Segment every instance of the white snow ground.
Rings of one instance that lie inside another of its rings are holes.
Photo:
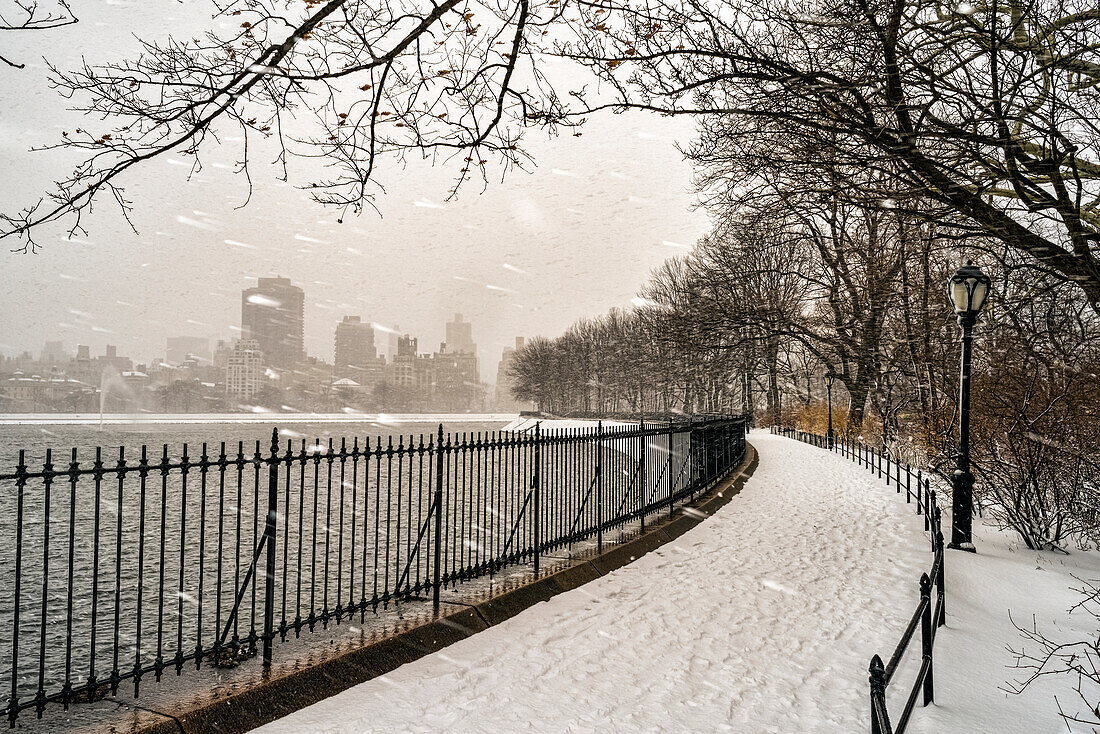
[[[891,488],[845,459],[788,439],[757,433],[750,438],[760,453],[760,466],[740,494],[718,513],[676,541],[603,578],[531,608],[507,622],[259,729],[267,734],[310,732],[713,732],[867,732],[867,662],[873,653],[889,656],[916,602],[916,580],[932,559],[919,517]],[[1050,688],[1010,697],[998,690],[1013,674],[1005,644],[1016,640],[1007,614],[1061,616],[1074,601],[1069,573],[1100,571],[1095,554],[1077,554],[1069,562],[1013,548],[1005,535],[982,529],[979,555],[948,554],[948,623],[936,645],[937,705],[916,712],[911,730],[922,732],[1064,732]],[[891,687],[895,712],[902,692]]]

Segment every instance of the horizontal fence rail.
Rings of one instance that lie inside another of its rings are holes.
[[[32,707],[40,718],[48,703],[72,704],[114,694],[128,680],[136,697],[143,682],[205,663],[227,668],[260,652],[270,665],[273,643],[415,598],[440,603],[440,591],[516,564],[530,564],[537,575],[543,554],[586,540],[602,545],[605,532],[619,531],[691,499],[737,467],[746,453],[745,417],[710,417],[698,420],[641,421],[583,428],[510,432],[444,433],[371,439],[281,440],[276,428],[269,443],[220,442],[171,452],[169,446],[59,454],[47,449],[41,463],[31,467],[23,450],[13,473],[0,473],[0,526],[14,551],[0,554],[0,571],[6,582],[0,590],[0,689],[8,692],[6,711],[11,727],[20,713]]]
[[[919,601],[889,661],[884,665],[879,655],[874,655],[869,666],[871,734],[903,734],[918,700],[925,706],[934,701],[933,651],[937,628],[945,624],[944,538],[941,529],[941,513],[929,479],[919,468],[915,473],[907,462],[903,465],[884,451],[844,437],[832,437],[791,428],[772,427],[772,432],[832,451],[857,463],[879,478],[885,478],[888,487],[892,482],[899,494],[904,490],[907,503],[915,503],[917,514],[924,516],[924,528],[929,534],[933,559],[930,570],[922,575],[918,583]],[[895,726],[891,726],[886,697],[888,689],[919,628],[921,662],[916,679],[906,695],[905,704]]]

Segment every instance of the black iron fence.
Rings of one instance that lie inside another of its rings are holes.
[[[902,464],[882,450],[842,436],[833,438],[790,428],[772,428],[773,432],[833,451],[856,462],[879,478],[885,477],[888,487],[892,481],[899,495],[904,490],[907,503],[915,503],[917,515],[923,515],[925,531],[929,533],[933,558],[930,570],[922,575],[918,583],[919,601],[902,636],[888,662],[884,665],[879,655],[873,655],[869,668],[871,733],[876,734],[901,734],[905,730],[918,700],[925,706],[934,701],[933,651],[937,628],[945,624],[944,541],[941,529],[941,513],[929,478],[919,469],[914,473],[909,463]],[[895,726],[891,726],[886,697],[887,690],[920,627],[921,661],[916,679],[906,696],[905,704]]]
[[[726,417],[525,432],[445,433],[371,440],[282,441],[276,428],[268,445],[206,444],[171,455],[168,446],[82,456],[74,449],[62,456],[47,450],[41,468],[29,466],[23,450],[13,473],[0,474],[0,527],[10,547],[0,553],[0,630],[0,659],[10,660],[6,713],[12,727],[20,712],[116,694],[122,682],[131,681],[135,697],[148,677],[203,664],[230,665],[261,650],[267,665],[275,642],[411,599],[440,600],[440,590],[524,562],[538,571],[542,554],[588,539],[602,546],[604,534],[674,508],[728,473],[745,455],[746,419]]]

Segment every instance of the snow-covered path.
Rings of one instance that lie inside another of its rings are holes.
[[[740,494],[714,516],[675,541],[601,579],[537,605],[506,622],[262,728],[268,734],[299,732],[544,732],[619,731],[856,732],[865,729],[866,663],[872,654],[892,649],[914,604],[916,579],[931,560],[919,517],[890,488],[844,459],[791,440],[755,432],[750,439],[760,453],[760,466]]]

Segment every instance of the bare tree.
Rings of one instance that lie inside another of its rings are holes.
[[[337,172],[308,185],[316,201],[354,212],[370,204],[379,155],[416,153],[456,162],[456,185],[477,175],[486,180],[490,164],[507,168],[525,161],[519,142],[524,127],[578,124],[595,111],[635,108],[722,122],[733,145],[766,144],[770,135],[794,133],[813,141],[839,164],[872,165],[899,190],[916,190],[959,217],[959,225],[1003,242],[1084,291],[1093,307],[1100,309],[1100,128],[1100,49],[1095,45],[1100,13],[1089,0],[987,0],[949,10],[929,0],[816,0],[807,7],[778,0],[695,2],[652,0],[628,5],[557,0],[504,0],[491,4],[446,0],[422,8],[415,1],[307,0],[304,6],[272,0],[245,0],[220,6],[220,14],[241,20],[235,32],[186,41],[148,42],[137,59],[55,72],[55,82],[81,109],[106,120],[110,129],[71,131],[59,145],[83,151],[86,160],[46,199],[6,215],[0,235],[30,243],[38,226],[63,220],[73,229],[95,196],[108,195],[129,211],[121,186],[125,171],[168,152],[196,156],[232,127],[245,132],[240,159],[246,173],[249,135],[275,136],[284,153],[319,156]],[[540,61],[551,55],[574,59],[601,82],[559,94],[540,71]],[[315,135],[288,142],[283,125],[287,115],[313,118]],[[882,192],[862,190],[868,200]]]
[[[78,19],[72,10],[67,0],[53,0],[48,7],[43,8],[36,0],[9,0],[9,5],[0,10],[0,31],[41,31],[78,23]],[[25,68],[25,64],[14,61],[0,53],[0,61],[10,67],[21,69]]]

